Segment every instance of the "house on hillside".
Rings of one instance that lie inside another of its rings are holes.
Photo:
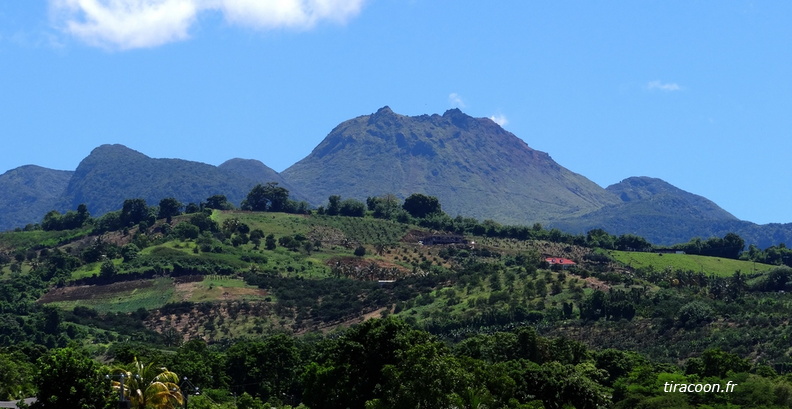
[[[576,263],[570,259],[557,257],[546,257],[545,260],[550,266],[551,268],[554,266],[559,266],[563,269],[566,269],[572,266],[576,266]]]

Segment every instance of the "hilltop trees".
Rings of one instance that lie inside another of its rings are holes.
[[[243,201],[242,206],[243,210],[280,212],[285,210],[288,201],[289,193],[287,189],[278,186],[278,183],[270,182],[265,185],[258,184],[248,193],[247,198]]]
[[[269,182],[264,185],[258,184],[249,192],[246,198],[241,205],[242,210],[273,212],[302,213],[308,212],[308,204],[305,202],[298,202],[290,199],[289,192],[286,188],[280,187],[277,182]]]
[[[205,208],[221,210],[231,210],[235,207],[230,203],[225,195],[217,194],[219,195],[214,195],[209,197],[204,204]]]
[[[326,214],[332,216],[340,214],[340,206],[341,196],[337,195],[331,195],[328,199],[328,206],[326,210]]]
[[[321,214],[325,214],[330,216],[334,216],[338,215],[352,217],[361,217],[365,216],[366,208],[366,204],[358,200],[350,198],[342,201],[340,195],[331,195],[328,199],[328,205],[326,209],[324,207],[320,207],[319,212]]]
[[[689,254],[695,254],[718,257],[737,259],[745,246],[745,241],[738,235],[734,233],[728,233],[722,238],[713,237],[703,242],[700,238],[695,238],[687,243],[677,245],[673,247],[682,250]]]
[[[373,216],[377,218],[382,218],[389,219],[398,214],[398,212],[403,212],[403,209],[400,207],[398,198],[392,194],[387,194],[381,197],[369,197],[366,202],[368,207],[368,210],[373,211]]]
[[[76,211],[70,211],[62,215],[54,209],[45,215],[40,227],[45,231],[58,230],[65,230],[76,229],[81,227],[90,221],[90,215],[85,204],[80,204]]]
[[[159,207],[158,218],[161,219],[166,218],[169,222],[172,217],[180,215],[183,204],[173,197],[162,199],[159,203]]]
[[[154,222],[154,217],[151,217],[149,208],[145,200],[140,198],[135,199],[128,199],[124,201],[120,216],[121,226],[130,227],[145,221],[150,225]]]
[[[406,211],[412,216],[418,218],[423,218],[429,215],[441,213],[441,207],[438,199],[433,196],[429,196],[417,193],[415,193],[406,198],[402,207]]]

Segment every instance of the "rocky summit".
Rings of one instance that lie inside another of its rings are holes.
[[[403,197],[415,192],[437,196],[448,214],[469,216],[509,223],[548,220],[564,216],[584,214],[619,201],[617,197],[586,178],[559,165],[546,153],[531,148],[522,140],[487,118],[473,118],[454,108],[441,115],[404,116],[395,113],[388,107],[383,107],[373,114],[358,117],[341,123],[305,158],[282,172],[282,176],[300,192],[304,192],[313,204],[322,204],[333,194],[361,199],[390,193]]]

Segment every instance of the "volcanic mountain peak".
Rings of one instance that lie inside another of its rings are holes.
[[[404,196],[417,192],[438,196],[448,212],[515,223],[536,221],[568,214],[581,214],[618,201],[615,197],[589,180],[558,165],[545,153],[530,148],[525,142],[487,118],[474,118],[457,109],[448,110],[442,115],[405,116],[394,113],[389,107],[383,107],[373,114],[359,117],[341,123],[305,158],[283,172],[282,176],[300,191],[308,193],[313,204],[321,204],[332,194],[360,198],[388,193]]]

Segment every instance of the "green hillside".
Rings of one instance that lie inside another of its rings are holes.
[[[792,269],[746,261],[691,255],[603,250],[594,243],[620,239],[602,232],[588,237],[535,226],[507,226],[437,213],[416,217],[385,199],[372,199],[368,204],[345,202],[348,208],[370,208],[358,217],[342,216],[329,208],[297,214],[264,211],[199,209],[157,220],[159,209],[133,207],[85,222],[81,229],[60,231],[33,230],[0,234],[0,361],[19,367],[23,377],[8,381],[18,391],[35,391],[38,356],[79,350],[102,362],[128,366],[135,358],[164,365],[202,387],[203,395],[190,398],[190,406],[229,409],[243,401],[258,409],[265,401],[274,408],[319,407],[401,407],[415,403],[399,394],[421,394],[434,407],[463,407],[524,408],[555,407],[560,395],[568,407],[633,407],[662,401],[661,407],[672,407],[657,381],[762,384],[770,397],[755,397],[744,390],[726,398],[727,407],[786,407],[790,402],[782,392],[792,388],[785,374],[792,369],[787,340],[792,334],[785,324],[792,313]],[[686,404],[718,407],[725,399],[713,394],[683,399]],[[573,267],[551,266],[544,258],[573,259]],[[0,390],[1,398],[16,399],[18,393]],[[431,379],[441,383],[436,388],[424,388]],[[787,254],[782,247],[766,254]]]
[[[630,252],[613,250],[606,253],[619,262],[632,268],[649,268],[659,271],[668,269],[698,272],[726,277],[731,275],[738,271],[746,274],[769,271],[777,266],[740,260],[684,254],[668,254],[648,252]]]

